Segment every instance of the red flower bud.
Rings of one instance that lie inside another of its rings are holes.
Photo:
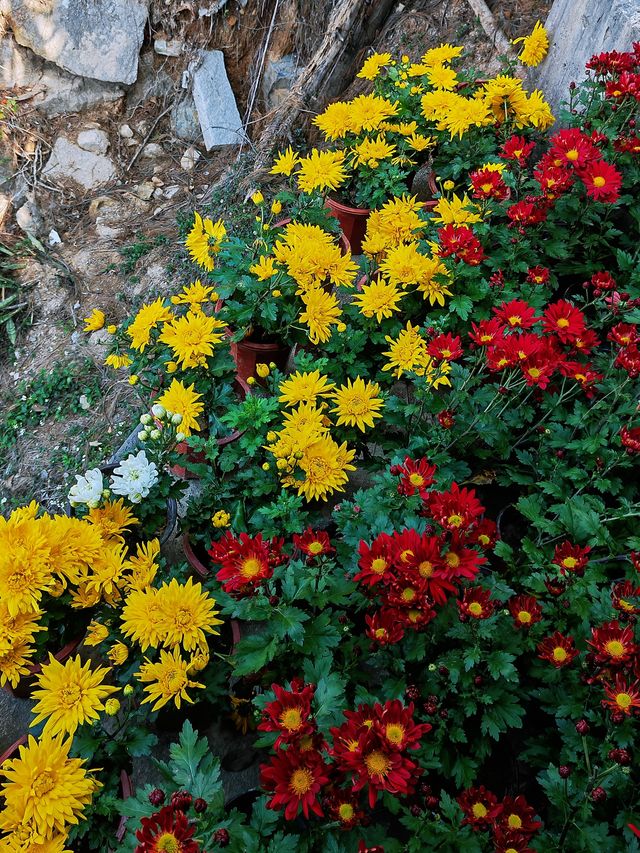
[[[568,779],[572,772],[572,767],[565,765],[561,765],[558,770],[559,774],[562,779]]]
[[[157,788],[150,792],[148,798],[150,803],[155,806],[160,806],[164,803],[165,797],[165,793],[161,789]]]
[[[214,832],[213,836],[213,840],[217,845],[221,847],[227,847],[230,841],[229,831],[225,828],[220,828]]]
[[[607,794],[605,790],[601,787],[596,787],[591,791],[590,796],[591,800],[596,803],[604,802],[607,798]]]
[[[590,731],[590,727],[587,721],[582,719],[577,722],[575,726],[576,730],[579,734],[584,736]]]
[[[197,798],[193,804],[194,811],[199,814],[205,812],[208,806],[207,801],[202,798]]]

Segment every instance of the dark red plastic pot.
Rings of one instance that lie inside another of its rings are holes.
[[[11,687],[8,683],[4,685],[4,689],[15,697],[23,699],[31,697],[33,690],[36,685],[36,680],[42,671],[42,664],[38,663],[30,666],[28,675],[23,676],[15,687]],[[63,663],[76,652],[84,639],[84,635],[67,643],[54,657],[59,663]]]
[[[358,255],[362,253],[362,241],[365,235],[368,218],[372,210],[368,208],[356,208],[350,207],[342,203],[331,197],[327,197],[325,201],[326,208],[338,219],[343,234],[350,246],[352,253]]]
[[[245,383],[251,377],[255,377],[257,364],[262,363],[268,364],[272,362],[276,364],[277,368],[284,372],[291,348],[278,342],[272,343],[262,343],[254,342],[249,337],[238,342],[231,344],[231,353],[236,365],[237,375],[238,380]]]
[[[28,739],[28,735],[23,735],[15,742],[4,751],[0,756],[0,767],[6,761],[14,756],[14,754],[18,752],[19,748],[20,747],[27,744]]]
[[[120,774],[121,797],[124,801],[135,794],[132,780],[126,771],[122,770]],[[126,832],[126,827],[128,818],[125,816],[121,816],[116,833],[116,839],[120,844],[123,840]]]
[[[210,569],[200,558],[194,549],[190,539],[189,534],[185,532],[183,535],[182,540],[183,549],[188,563],[201,578],[206,579],[210,574]]]

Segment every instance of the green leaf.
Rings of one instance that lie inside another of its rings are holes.
[[[273,828],[278,821],[278,813],[274,810],[267,808],[267,798],[263,796],[258,799],[253,806],[250,824],[259,834],[263,838],[269,836]]]
[[[336,723],[342,715],[342,709],[347,702],[344,695],[345,687],[345,681],[336,673],[330,673],[317,683],[315,694],[316,712],[316,720],[320,728],[325,728],[329,725]]]
[[[242,639],[236,648],[236,663],[234,669],[234,675],[239,676],[247,675],[258,671],[274,658],[280,645],[279,638],[273,637],[269,640],[262,634],[255,634]]]
[[[127,751],[132,757],[136,757],[149,754],[152,747],[156,745],[158,739],[156,735],[137,727],[127,731]]]

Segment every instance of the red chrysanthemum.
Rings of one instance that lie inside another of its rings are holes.
[[[496,828],[508,832],[530,836],[542,827],[542,822],[535,819],[535,811],[521,794],[520,795],[514,798],[506,795],[500,805],[499,811],[494,819]]]
[[[613,144],[615,150],[622,153],[628,153],[634,155],[640,154],[640,138],[637,134],[633,133],[627,136],[621,136],[614,141]]]
[[[607,339],[616,343],[623,347],[625,347],[635,343],[639,340],[638,334],[637,325],[628,323],[621,322],[612,327],[607,336]]]
[[[524,233],[525,227],[540,224],[546,219],[550,202],[544,196],[540,197],[535,197],[531,196],[517,202],[509,207],[506,212],[510,221],[509,227],[518,227],[519,232]]]
[[[557,668],[561,668],[570,664],[579,653],[575,647],[573,638],[563,636],[560,632],[556,631],[551,636],[547,637],[538,644],[537,648],[539,657],[549,662]]]
[[[322,818],[323,812],[317,797],[323,786],[329,782],[328,768],[324,763],[320,754],[316,752],[301,752],[291,746],[288,750],[281,750],[270,759],[270,763],[260,767],[260,776],[261,786],[267,791],[275,793],[266,807],[276,810],[284,809],[285,820],[294,820],[301,808],[305,819],[312,813]]]
[[[496,317],[487,320],[481,320],[478,324],[472,323],[472,332],[469,333],[469,338],[478,346],[484,347],[494,344],[496,340],[504,338],[504,324]]]
[[[430,464],[425,457],[413,461],[408,455],[401,466],[396,466],[395,472],[401,479],[398,488],[399,493],[408,496],[418,493],[423,499],[428,489],[433,483],[436,470],[436,466]]]
[[[637,378],[640,374],[640,348],[634,343],[620,349],[613,364],[625,370],[630,378]]]
[[[350,790],[332,788],[332,789],[326,796],[324,803],[327,813],[327,817],[331,820],[339,823],[342,830],[349,830],[363,822],[365,814],[359,805],[359,797]]]
[[[386,748],[399,752],[407,749],[414,750],[419,749],[421,738],[432,730],[432,725],[428,723],[416,723],[413,718],[414,706],[411,702],[406,708],[399,699],[385,701],[384,705],[377,703],[373,706],[374,718],[374,728],[384,743]]]
[[[548,333],[555,333],[563,343],[571,343],[577,337],[583,333],[585,328],[585,319],[582,312],[568,301],[564,300],[560,300],[547,306],[543,314],[543,330]]]
[[[582,547],[575,545],[566,540],[555,547],[554,555],[552,563],[569,572],[580,576],[584,574],[585,567],[588,563],[590,550],[589,546]]]
[[[492,549],[498,538],[497,524],[492,520],[486,518],[481,520],[477,526],[469,533],[469,542],[477,545],[484,550]]]
[[[438,230],[438,241],[440,245],[439,254],[442,258],[451,256],[471,266],[479,265],[485,257],[482,245],[468,226],[448,224]]]
[[[444,360],[451,361],[456,359],[463,355],[463,351],[460,343],[460,337],[449,333],[437,335],[428,345],[427,351],[430,356],[438,361]]]
[[[301,689],[288,691],[276,684],[272,684],[272,689],[276,696],[275,700],[266,704],[263,710],[262,720],[257,727],[260,731],[280,732],[274,746],[278,747],[283,743],[289,743],[298,739],[303,736],[312,734],[315,729],[315,724],[311,718],[311,701],[314,695],[314,688],[309,685],[303,685]]]
[[[442,527],[450,531],[463,530],[472,526],[476,523],[485,511],[484,507],[477,498],[475,490],[459,487],[457,483],[453,482],[449,490],[441,492],[432,492],[427,496],[426,503],[433,519]]]
[[[514,620],[514,624],[519,628],[530,628],[534,623],[539,622],[542,618],[542,608],[533,596],[519,595],[508,601],[508,608]]]
[[[500,151],[500,156],[505,159],[513,160],[521,166],[526,165],[527,159],[535,147],[535,142],[528,142],[523,136],[513,135],[506,140]]]
[[[537,853],[534,849],[529,846],[529,836],[511,832],[506,832],[498,827],[494,827],[493,831],[494,853]]]
[[[605,203],[614,203],[619,197],[619,193],[622,182],[622,175],[615,166],[603,160],[592,161],[585,169],[580,171],[580,177],[584,184],[588,195],[595,200]]]
[[[472,197],[479,199],[488,199],[503,200],[508,196],[509,190],[502,177],[499,171],[485,168],[474,171],[469,174],[472,190]]]
[[[372,615],[366,615],[365,620],[367,625],[366,634],[374,643],[380,646],[392,645],[400,641],[404,636],[404,628],[401,622],[396,618],[396,610],[384,608]]]
[[[539,185],[544,198],[548,201],[552,201],[558,198],[569,190],[574,182],[574,176],[568,169],[561,166],[550,166],[548,165],[544,168],[539,168],[534,171],[534,177]]]
[[[611,51],[593,55],[587,63],[585,67],[590,70],[594,70],[598,74],[603,75],[617,73],[627,70],[632,70],[636,62],[633,53],[624,53],[617,51]]]
[[[594,347],[599,346],[600,340],[594,331],[590,329],[585,329],[585,331],[574,339],[572,343],[572,348],[575,352],[588,354]]]
[[[370,546],[364,541],[360,541],[358,566],[361,570],[354,576],[354,580],[369,585],[375,584],[386,578],[392,568],[394,551],[394,545],[392,537],[385,533],[380,533]]]
[[[537,351],[523,361],[519,361],[520,368],[528,386],[536,386],[543,390],[547,388],[555,371],[560,364],[560,358],[552,339],[545,339],[541,344]]]
[[[605,271],[595,272],[591,277],[590,282],[594,289],[604,291],[612,291],[616,289],[616,281],[609,272]]]
[[[536,316],[536,310],[523,300],[515,299],[508,302],[504,302],[499,306],[492,308],[498,320],[509,328],[520,329],[530,329],[542,319]]]
[[[527,274],[527,281],[536,284],[547,284],[550,278],[550,271],[548,268],[541,266],[535,266],[528,269]]]
[[[443,410],[437,414],[437,418],[438,422],[443,429],[450,429],[454,426],[455,422],[454,414],[452,410],[447,409]]]
[[[385,597],[386,603],[392,607],[403,608],[409,608],[418,606],[424,599],[426,594],[426,584],[424,580],[413,572],[409,573],[400,573],[390,581],[385,591]]]
[[[595,159],[600,157],[599,152],[589,137],[577,128],[567,128],[556,132],[550,139],[551,146],[550,151],[551,156],[559,160],[565,165],[577,168],[582,168]]]
[[[595,660],[599,663],[611,666],[620,666],[628,662],[640,649],[634,642],[633,626],[622,627],[617,620],[605,624],[597,628],[592,628],[592,639],[587,643],[595,649]]]
[[[293,534],[293,545],[300,551],[312,558],[334,553],[335,549],[331,546],[329,537],[326,531],[314,531],[310,525],[301,535]]]
[[[627,716],[637,713],[636,709],[640,709],[640,682],[636,681],[630,684],[618,673],[614,685],[605,685],[605,691],[607,699],[603,700],[603,704],[609,707],[615,713],[621,713]]]
[[[626,449],[629,454],[640,453],[640,427],[628,428],[623,426],[619,433],[623,447]]]
[[[469,587],[464,590],[463,597],[457,601],[457,606],[461,617],[469,617],[480,620],[488,618],[493,614],[496,604],[491,598],[490,590],[480,587]]]
[[[465,816],[461,824],[469,824],[475,830],[487,828],[493,821],[500,809],[497,798],[494,794],[483,786],[478,786],[466,790],[457,797],[457,801]]]
[[[481,566],[487,562],[487,559],[479,554],[476,550],[470,548],[466,548],[461,537],[454,535],[443,553],[444,568],[447,580],[467,579],[471,580],[475,578]]]
[[[158,812],[150,816],[141,818],[141,828],[136,831],[136,839],[140,842],[135,849],[135,853],[161,853],[161,851],[172,851],[172,853],[199,853],[200,848],[197,842],[193,839],[196,829],[196,825],[190,823],[185,813],[179,810],[175,810],[172,805],[167,805]]]
[[[370,808],[374,808],[379,792],[386,791],[395,795],[406,796],[414,792],[416,781],[422,771],[418,766],[401,752],[392,749],[386,740],[381,737],[377,730],[371,729],[360,735],[357,750],[344,754],[351,774],[354,793],[367,788]]]
[[[640,613],[640,587],[636,586],[631,580],[626,580],[614,584],[611,593],[612,606],[621,613],[628,616]]]
[[[560,373],[564,376],[571,377],[580,384],[581,388],[586,391],[588,399],[593,396],[593,388],[596,382],[600,381],[603,377],[603,375],[593,370],[592,365],[571,361],[565,361],[559,364]]]
[[[269,542],[262,539],[261,533],[252,538],[247,533],[241,533],[236,539],[231,532],[227,531],[220,541],[212,543],[209,553],[214,563],[218,563],[222,565],[216,576],[219,581],[223,582],[223,587],[226,592],[237,592],[241,593],[249,588],[253,588],[272,576],[273,568]]]

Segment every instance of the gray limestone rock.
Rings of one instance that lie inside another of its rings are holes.
[[[554,0],[545,25],[550,36],[550,47],[547,57],[538,69],[530,74],[530,79],[545,95],[555,112],[568,98],[570,81],[578,83],[585,79],[585,64],[593,54],[612,50],[627,51],[632,49],[632,42],[640,40],[640,0]]]
[[[73,74],[103,81],[130,84],[134,83],[137,77],[138,55],[143,41],[144,29],[148,14],[148,0],[35,0],[2,0],[0,11],[4,12],[18,43],[30,48],[33,52]]]
[[[297,58],[291,54],[275,60],[270,59],[265,64],[262,82],[262,93],[266,107],[270,110],[277,109],[287,96],[298,74],[298,67]]]
[[[202,132],[195,104],[192,97],[189,96],[174,105],[171,112],[171,124],[174,135],[180,139],[190,142],[198,142],[202,141]]]
[[[51,152],[49,159],[42,172],[44,178],[50,180],[70,180],[74,181],[86,189],[90,189],[113,180],[116,176],[116,172],[113,162],[107,157],[84,150],[64,137],[58,137]]]
[[[78,145],[85,150],[97,154],[105,154],[109,147],[109,140],[107,135],[103,130],[91,128],[82,131],[78,134],[77,141]]]
[[[244,133],[234,94],[226,74],[223,52],[215,50],[202,52],[200,64],[193,73],[193,97],[207,150],[220,146],[240,144],[244,138]]]

